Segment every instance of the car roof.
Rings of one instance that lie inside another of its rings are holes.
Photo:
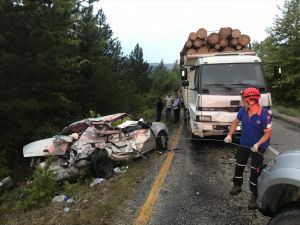
[[[93,118],[87,118],[73,123],[67,126],[62,129],[61,133],[78,132],[79,132],[86,129],[88,126],[100,124],[104,124],[112,122],[120,118],[127,116],[133,118],[132,116],[126,113],[115,113],[117,114],[113,114],[101,117]]]

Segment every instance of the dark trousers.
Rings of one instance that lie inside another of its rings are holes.
[[[163,110],[157,110],[156,113],[156,122],[160,122],[162,111]]]
[[[235,174],[234,173],[233,181],[234,185],[241,186],[243,182],[243,173],[249,157],[251,156],[251,168],[249,186],[250,184],[250,190],[254,196],[257,196],[257,183],[258,177],[260,174],[260,170],[264,160],[263,155],[265,151],[265,149],[263,149],[259,148],[259,152],[262,153],[262,154],[252,152],[249,148],[246,148],[242,147],[240,148],[239,148],[236,155],[236,159]]]
[[[178,122],[180,117],[180,109],[176,109],[172,110],[174,111],[174,117],[175,121],[173,122]]]
[[[168,122],[170,117],[172,108],[166,108],[166,121]]]

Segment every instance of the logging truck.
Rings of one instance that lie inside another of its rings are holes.
[[[246,47],[250,42],[250,38],[244,36],[236,46],[231,45],[232,40],[238,39],[233,37],[233,30],[230,30],[230,35],[220,39],[222,36],[219,31],[218,35],[213,34],[206,37],[206,30],[201,28],[201,32],[191,33],[180,54],[180,71],[182,83],[181,92],[184,104],[184,117],[187,123],[187,127],[193,136],[199,137],[212,136],[221,136],[227,134],[232,122],[235,118],[241,106],[241,91],[250,86],[258,88],[261,94],[260,104],[270,110],[271,108],[271,95],[267,86],[261,61],[255,52]],[[193,42],[198,39],[203,44],[196,43],[191,45],[187,42]],[[240,124],[237,128],[236,133],[239,134],[241,130]],[[227,39],[226,44],[220,41]],[[278,67],[276,74],[280,72]]]
[[[261,94],[260,104],[270,109],[271,105],[271,97],[266,86],[264,75],[262,68],[260,59],[252,52],[241,52],[237,53],[213,53],[197,55],[197,54],[184,56],[184,63],[182,69],[182,93],[185,109],[185,118],[192,135],[200,137],[216,135],[223,135],[227,134],[231,124],[240,108],[240,92],[248,86],[252,86],[256,87],[260,90]],[[237,133],[241,132],[241,127],[237,126]]]

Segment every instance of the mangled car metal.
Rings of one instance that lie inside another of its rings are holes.
[[[47,168],[54,173],[55,177],[58,181],[73,179],[85,175],[91,170],[93,177],[99,177],[108,178],[113,175],[113,168],[115,163],[125,161],[143,156],[146,152],[155,149],[166,150],[168,143],[168,129],[164,123],[160,122],[146,123],[143,119],[137,120],[131,115],[126,113],[115,114],[96,118],[88,118],[71,124],[62,129],[60,133],[50,138],[40,140],[30,143],[23,147],[23,156],[32,158],[31,166],[38,166],[45,168],[46,163],[45,161],[49,156],[54,155],[54,159]]]

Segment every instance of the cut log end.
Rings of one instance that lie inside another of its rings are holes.
[[[216,45],[219,41],[219,35],[216,33],[211,33],[207,38],[207,43],[211,45],[212,46]]]
[[[197,38],[197,39],[193,41],[193,46],[196,48],[200,48],[202,46],[203,42],[202,40]]]
[[[185,42],[185,48],[187,48],[187,49],[192,47],[192,43],[193,45],[192,41],[188,40]]]
[[[220,37],[220,39],[226,39],[231,36],[232,32],[232,28],[228,27],[222,27],[219,31],[218,33]]]
[[[187,50],[186,54],[188,55],[192,55],[196,54],[197,51],[195,49],[191,48]]]
[[[202,40],[205,40],[207,36],[207,30],[205,28],[201,28],[199,29],[198,29],[197,33],[197,37]]]
[[[189,35],[189,39],[192,41],[196,40],[197,36],[198,35],[194,32],[191,32]]]
[[[245,46],[247,46],[250,42],[250,37],[248,35],[242,34],[238,39],[240,45],[244,47]]]
[[[233,29],[231,34],[232,38],[236,39],[240,37],[241,33],[239,29]]]
[[[204,54],[209,52],[208,48],[204,46],[200,47],[197,51],[197,54]]]

